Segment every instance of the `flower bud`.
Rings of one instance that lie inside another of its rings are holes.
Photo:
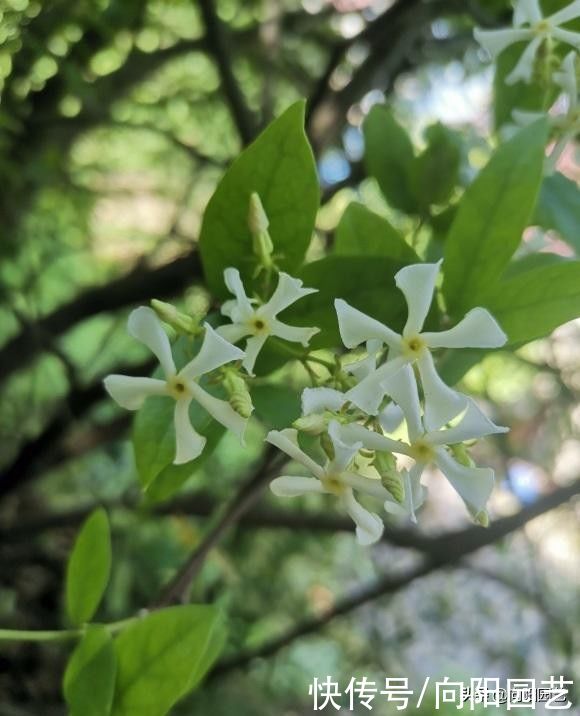
[[[474,522],[480,526],[485,528],[489,527],[490,520],[487,510],[484,509],[472,515]]]
[[[263,232],[267,232],[269,225],[269,221],[264,209],[259,195],[255,192],[253,192],[250,197],[248,219],[248,227],[253,235],[258,234]]]
[[[320,442],[321,446],[327,456],[332,461],[335,457],[335,453],[333,444],[328,432],[321,433]]]
[[[383,487],[389,492],[398,503],[402,504],[405,499],[405,486],[400,473],[396,470],[396,461],[394,457],[391,453],[377,452],[373,464],[379,473]]]
[[[456,461],[463,465],[467,467],[474,467],[475,463],[469,454],[466,446],[462,443],[457,443],[449,446],[451,450],[452,454]]]
[[[229,396],[229,402],[232,408],[240,415],[245,418],[249,418],[253,412],[254,408],[249,390],[245,381],[239,374],[231,370],[226,370],[224,375],[223,384]]]
[[[192,335],[198,335],[202,330],[195,319],[188,315],[179,311],[173,305],[153,298],[150,303],[152,308],[160,319],[180,333],[184,333]]]

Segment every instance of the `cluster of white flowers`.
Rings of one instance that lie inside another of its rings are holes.
[[[494,478],[492,469],[474,467],[463,443],[507,430],[493,424],[470,398],[448,387],[437,373],[430,349],[449,348],[497,348],[505,343],[506,337],[489,312],[482,308],[474,308],[453,328],[440,332],[424,332],[423,328],[433,299],[440,263],[407,266],[396,274],[396,284],[406,297],[409,316],[401,335],[339,299],[335,303],[342,341],[348,349],[366,343],[368,357],[344,366],[357,383],[345,392],[327,387],[306,389],[303,394],[303,417],[295,425],[330,438],[326,445],[327,463],[322,468],[298,447],[296,430],[271,431],[266,439],[305,467],[314,477],[286,475],[274,480],[271,487],[276,495],[296,496],[314,492],[336,494],[357,525],[357,537],[362,544],[370,544],[380,539],[384,523],[377,514],[366,509],[354,499],[353,490],[380,499],[388,512],[404,512],[415,520],[415,511],[423,501],[425,492],[419,478],[429,464],[438,467],[462,498],[472,516],[480,523],[486,523],[485,507],[493,487]],[[408,441],[396,440],[389,434],[404,417]],[[398,471],[393,454],[406,456],[415,462],[410,469]],[[382,351],[387,353],[385,362],[378,364],[377,357]]]
[[[506,78],[507,84],[514,84],[518,82],[531,83],[535,77],[541,51],[541,62],[544,72],[559,91],[565,108],[563,112],[552,112],[548,118],[556,141],[546,164],[546,174],[552,173],[567,144],[580,133],[580,103],[578,93],[577,60],[580,47],[580,33],[563,26],[580,17],[580,0],[575,0],[571,4],[548,16],[543,15],[539,0],[514,0],[513,27],[494,30],[475,29],[474,34],[476,39],[494,59],[512,45],[527,43],[516,65]],[[545,116],[542,112],[533,112],[515,109],[512,114],[514,120],[520,127]],[[559,44],[573,47],[562,61],[558,49]]]

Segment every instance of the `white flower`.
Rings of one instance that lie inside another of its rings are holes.
[[[439,332],[421,332],[433,298],[440,262],[433,264],[421,264],[406,266],[395,275],[395,283],[405,296],[408,307],[408,318],[401,335],[340,299],[335,302],[341,337],[346,347],[353,348],[365,341],[376,339],[389,346],[389,360],[361,380],[356,386],[345,393],[345,397],[370,415],[376,415],[385,394],[382,383],[400,369],[404,365],[417,364],[425,396],[425,418],[430,428],[439,427],[455,417],[465,406],[460,395],[445,384],[436,371],[430,349],[445,348],[495,348],[505,344],[506,336],[488,311],[482,308],[474,308],[453,328]]]
[[[474,31],[475,38],[487,51],[494,59],[508,47],[518,42],[528,42],[527,46],[513,70],[506,78],[507,84],[514,84],[520,80],[528,83],[532,80],[535,60],[539,49],[543,42],[547,40],[555,40],[572,46],[580,50],[580,33],[565,29],[561,26],[580,16],[580,0],[575,0],[571,4],[547,17],[543,17],[540,6],[539,0],[516,0],[513,21],[513,28],[494,30],[482,30],[478,28]]]
[[[175,400],[174,420],[176,437],[176,452],[174,464],[185,463],[199,456],[205,446],[206,438],[198,434],[192,427],[189,416],[189,407],[192,401],[196,401],[215,419],[238,436],[243,442],[243,435],[247,422],[228,403],[209,394],[197,383],[200,377],[229,362],[242,359],[245,353],[228,342],[214,331],[208,323],[204,324],[205,333],[199,353],[178,373],[172,354],[169,339],[154,311],[146,307],[140,307],[131,313],[128,320],[128,330],[131,335],[149,348],[159,360],[165,376],[164,380],[145,377],[132,377],[121,375],[108,375],[104,381],[105,389],[119,405],[129,410],[138,410],[148,396],[169,396]]]
[[[234,343],[246,336],[251,336],[246,343],[243,365],[249,374],[253,374],[253,370],[257,356],[269,336],[275,336],[291,342],[297,342],[306,347],[310,340],[320,329],[312,327],[294,327],[277,320],[277,314],[304,296],[317,292],[317,289],[302,288],[303,282],[284,273],[280,273],[277,287],[270,299],[264,304],[256,308],[252,304],[256,302],[247,298],[239,271],[234,268],[227,268],[224,272],[225,283],[230,292],[235,295],[235,299],[225,302],[222,307],[221,312],[232,320],[232,324],[219,327],[217,331],[221,336]]]
[[[384,383],[388,393],[401,408],[405,417],[409,441],[407,443],[392,439],[357,424],[342,425],[340,435],[344,441],[362,443],[364,448],[406,455],[414,459],[415,463],[410,472],[411,478],[417,480],[427,465],[433,464],[438,467],[461,497],[474,516],[483,510],[492,491],[494,482],[493,469],[464,466],[454,459],[445,447],[493,434],[506,432],[507,428],[495,425],[483,414],[474,401],[466,396],[461,396],[465,411],[456,425],[445,429],[427,430],[421,414],[418,390],[411,366],[407,365]]]
[[[340,425],[336,422],[330,422],[328,430],[334,451],[334,458],[323,467],[302,451],[298,444],[296,429],[287,429],[268,433],[266,440],[277,447],[294,460],[306,468],[313,477],[301,476],[282,476],[272,480],[271,489],[277,496],[288,497],[299,496],[309,493],[325,493],[335,495],[356,524],[356,533],[359,543],[367,545],[377,542],[381,537],[383,530],[383,523],[380,517],[364,508],[356,499],[354,495],[355,490],[379,499],[391,505],[393,499],[378,479],[362,476],[353,465],[354,459],[363,443],[354,442],[348,445],[342,441],[339,435]]]
[[[557,140],[546,163],[545,173],[550,174],[554,172],[557,163],[569,141],[573,140],[580,132],[580,106],[578,92],[578,86],[576,70],[576,52],[570,52],[564,59],[560,69],[553,75],[555,83],[561,87],[566,99],[566,111],[561,114],[548,114],[548,119],[557,135]],[[526,126],[546,116],[544,113],[516,109],[512,113],[514,121],[521,126]]]

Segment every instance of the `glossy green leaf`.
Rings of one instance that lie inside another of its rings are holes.
[[[389,109],[383,105],[375,105],[368,114],[363,126],[365,145],[364,161],[369,174],[376,179],[385,198],[391,206],[407,213],[417,213],[419,208],[413,193],[411,183],[411,175],[414,158],[414,150],[409,136],[402,126],[398,123]]]
[[[191,605],[169,608],[153,613],[127,627],[115,640],[115,650],[117,658],[117,675],[112,716],[165,716],[176,702],[197,685],[218,655],[224,643],[224,629],[221,615],[214,607]]]
[[[112,637],[106,628],[100,625],[89,625],[81,640],[70,658],[64,677],[63,688],[65,699],[69,708],[69,716],[110,716],[115,686],[116,660]]]
[[[403,262],[412,263],[419,260],[412,248],[407,244],[399,233],[386,219],[371,211],[361,204],[354,202],[347,207],[342,216],[335,233],[334,250],[334,255],[353,256],[381,256]]]
[[[479,303],[481,298],[499,278],[519,244],[524,230],[528,226],[534,208],[542,177],[547,128],[545,121],[540,121],[523,130],[499,148],[475,180],[465,192],[445,243],[443,288],[449,310],[454,316]]]
[[[411,170],[411,190],[423,212],[426,213],[431,205],[443,205],[447,203],[458,183],[462,149],[461,135],[439,123],[426,128],[425,137],[428,145],[414,161]]]
[[[301,415],[300,393],[294,388],[284,385],[270,384],[255,386],[252,390],[252,397],[255,408],[255,417],[262,422],[266,428],[280,430],[287,427]]]
[[[246,281],[250,280],[255,267],[252,251],[252,238],[247,225],[249,199],[252,191],[259,194],[270,223],[269,230],[280,269],[293,272],[302,262],[311,239],[319,203],[319,189],[314,159],[304,131],[304,103],[300,102],[293,105],[268,127],[233,163],[222,178],[205,211],[199,242],[200,252],[209,289],[222,299],[228,295],[223,282],[223,270],[229,266],[238,267]]]
[[[580,316],[580,261],[570,261],[548,266],[539,267],[517,275],[498,284],[493,294],[486,298],[485,305],[492,312],[508,336],[510,345],[518,345],[547,335],[562,324]]]
[[[580,188],[576,182],[571,180],[558,172],[544,179],[539,195],[534,222],[543,228],[549,230],[554,230],[575,249],[576,253],[580,254]]]
[[[90,620],[96,612],[109,580],[111,564],[111,550],[110,533],[107,515],[103,508],[99,508],[88,517],[81,528],[68,562],[66,578],[66,601],[67,613],[71,622],[76,625],[80,625]]]

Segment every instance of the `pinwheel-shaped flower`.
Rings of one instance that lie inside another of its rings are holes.
[[[565,29],[563,25],[580,16],[580,0],[576,0],[566,7],[547,17],[543,16],[540,6],[539,0],[516,0],[513,21],[513,28],[508,28],[496,30],[483,30],[478,28],[474,32],[475,39],[483,46],[494,59],[507,48],[516,43],[527,42],[528,44],[513,70],[506,78],[507,84],[513,84],[519,81],[530,82],[533,76],[535,60],[540,47],[545,41],[554,40],[580,49],[580,33]]]
[[[339,500],[355,523],[357,539],[362,545],[369,545],[379,540],[383,531],[383,523],[380,517],[364,508],[355,498],[354,491],[358,491],[376,498],[391,505],[393,501],[389,493],[382,485],[379,479],[375,479],[359,474],[354,464],[355,457],[363,444],[355,441],[348,445],[341,440],[339,433],[341,428],[337,422],[330,422],[328,431],[335,456],[324,467],[318,464],[299,447],[296,429],[269,432],[266,439],[308,470],[313,477],[285,475],[274,479],[271,484],[271,489],[277,496],[288,497],[299,496],[311,493],[323,493],[335,495]]]
[[[278,285],[270,299],[265,303],[256,307],[251,299],[246,295],[239,271],[233,267],[224,270],[224,278],[227,288],[235,295],[235,299],[225,302],[222,307],[221,312],[232,320],[232,324],[222,326],[217,329],[218,333],[234,344],[244,337],[249,336],[246,344],[243,365],[249,374],[253,374],[253,370],[258,354],[269,336],[275,336],[291,342],[297,342],[305,346],[320,329],[313,327],[292,327],[278,320],[276,315],[301,298],[317,291],[317,289],[303,288],[303,282],[282,272],[279,275]]]
[[[376,415],[386,392],[382,387],[383,381],[396,373],[404,365],[417,363],[425,397],[425,416],[430,427],[440,427],[457,415],[464,407],[463,398],[443,382],[436,370],[430,350],[441,348],[495,348],[505,344],[506,336],[488,311],[482,308],[474,308],[453,328],[439,332],[421,332],[433,298],[440,262],[433,264],[421,264],[406,266],[395,275],[396,286],[404,293],[408,307],[408,318],[401,335],[340,299],[335,301],[340,332],[344,345],[351,349],[366,341],[376,339],[389,347],[389,360],[365,376],[356,386],[345,393],[345,397],[369,415]]]
[[[426,466],[432,464],[438,467],[461,497],[472,515],[476,516],[483,511],[493,489],[494,474],[492,469],[467,466],[458,462],[446,448],[492,434],[507,432],[507,428],[497,426],[486,417],[471,398],[463,395],[464,412],[455,426],[444,429],[428,430],[421,412],[418,390],[411,367],[407,365],[384,383],[388,393],[402,409],[406,422],[409,441],[405,443],[377,433],[359,424],[341,425],[340,436],[347,444],[362,444],[365,448],[405,455],[414,459],[415,463],[410,472],[412,480],[418,480]]]
[[[577,53],[571,51],[564,59],[560,68],[553,76],[556,83],[562,89],[566,99],[566,112],[558,114],[549,114],[548,118],[556,136],[556,142],[550,153],[545,169],[546,174],[552,174],[567,144],[580,133],[580,107],[578,91],[578,84],[576,70],[576,61]],[[513,110],[512,115],[516,123],[521,126],[528,125],[546,116],[545,113],[522,110]]]
[[[206,438],[198,434],[192,427],[189,416],[189,408],[192,401],[199,403],[210,415],[242,440],[247,421],[243,418],[226,402],[211,395],[199,385],[198,378],[229,362],[242,359],[245,354],[216,333],[208,323],[204,324],[205,333],[199,353],[181,370],[177,372],[168,337],[154,311],[146,307],[140,307],[129,314],[128,330],[131,335],[150,349],[158,359],[165,376],[165,380],[146,377],[132,377],[121,375],[108,375],[104,381],[105,389],[119,405],[129,410],[138,410],[148,396],[168,396],[175,400],[174,420],[176,437],[176,452],[174,464],[186,463],[200,455],[206,443]]]

